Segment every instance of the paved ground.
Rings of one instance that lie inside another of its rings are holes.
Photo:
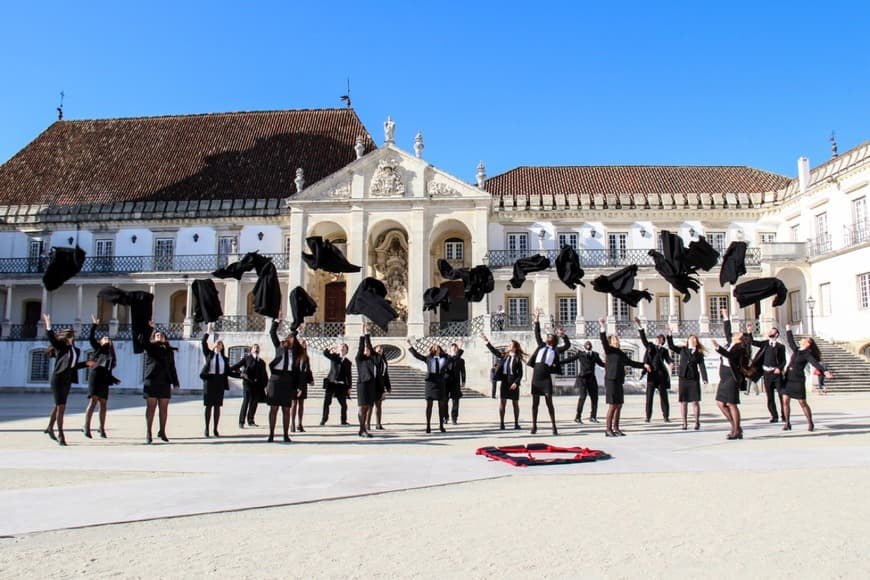
[[[680,516],[669,507],[655,518],[663,522],[713,509],[719,518],[742,518],[739,500],[733,514],[719,514],[713,504],[732,503],[736,498],[706,495],[703,486],[720,495],[722,489],[762,486],[755,513],[746,514],[745,528],[776,535],[777,550],[821,542],[812,528],[826,525],[843,536],[823,539],[838,550],[838,568],[820,567],[818,559],[794,570],[818,577],[870,573],[863,559],[850,557],[868,541],[843,528],[843,517],[861,517],[855,525],[867,527],[868,501],[851,509],[836,503],[849,495],[837,483],[843,481],[862,500],[870,478],[870,394],[812,397],[817,429],[809,434],[799,408],[794,409],[794,430],[785,434],[779,424],[769,425],[762,396],[744,397],[745,440],[725,441],[726,429],[712,402],[712,394],[705,393],[701,431],[681,431],[678,422],[641,421],[643,398],[629,396],[623,419],[626,438],[604,438],[602,425],[577,425],[572,422],[574,398],[557,398],[560,436],[554,437],[544,428],[535,437],[528,434],[530,400],[521,400],[523,431],[495,430],[496,402],[489,399],[463,401],[460,422],[445,434],[424,434],[422,401],[387,401],[384,431],[368,441],[357,438],[355,428],[335,425],[337,406],[330,426],[318,427],[320,399],[310,400],[305,433],[295,433],[293,444],[265,443],[265,428],[237,429],[238,399],[227,399],[220,439],[202,437],[202,406],[197,398],[175,398],[170,406],[169,443],[145,445],[142,399],[134,396],[114,396],[110,401],[109,440],[88,440],[81,434],[82,412],[67,414],[68,448],[60,448],[42,433],[51,401],[48,395],[0,395],[0,532],[8,549],[0,559],[0,577],[31,572],[19,558],[25,554],[32,569],[59,577],[96,572],[126,576],[218,574],[225,570],[191,565],[183,549],[179,555],[188,567],[153,568],[154,562],[126,568],[136,558],[106,554],[103,568],[70,568],[70,562],[54,561],[39,544],[65,546],[77,540],[85,552],[95,547],[90,530],[119,530],[134,546],[149,534],[148,520],[208,513],[176,522],[171,528],[208,524],[225,530],[250,508],[270,508],[247,518],[264,518],[254,529],[270,529],[270,517],[288,509],[311,528],[290,527],[287,533],[314,542],[305,545],[317,552],[316,532],[325,512],[344,522],[376,509],[374,518],[396,506],[405,506],[387,530],[375,529],[373,539],[407,527],[408,533],[393,542],[412,551],[420,547],[407,538],[443,521],[452,521],[454,538],[516,537],[517,549],[539,542],[562,545],[558,536],[535,539],[534,534],[578,526],[565,512],[541,510],[551,500],[596,502],[583,511],[604,515],[609,509],[599,501],[618,490],[621,503],[663,502],[692,514]],[[579,465],[518,469],[473,455],[482,446],[540,441],[602,449],[614,456],[611,460]],[[395,553],[392,573],[347,567],[356,557],[353,549],[324,569],[311,561],[297,571],[240,568],[243,576],[428,576],[415,554]],[[463,568],[446,572],[450,576],[487,577],[507,572],[485,551],[459,560]],[[604,576],[642,576],[646,565],[662,557],[646,554],[635,559],[610,558],[608,567],[585,572]],[[560,577],[578,571],[556,557],[537,567],[507,568],[524,577]],[[781,537],[784,518],[808,517],[799,537]],[[782,514],[775,502],[804,496],[815,498],[815,504],[793,506],[794,514]],[[751,573],[747,568],[708,570],[696,562],[698,573],[721,577]],[[713,526],[687,544],[715,546],[718,530]],[[598,515],[594,540],[608,551],[607,529]],[[631,511],[612,526],[619,534],[632,533]],[[712,556],[715,562],[741,556],[728,549]],[[483,512],[493,489],[505,499]],[[673,539],[683,534],[678,519],[667,532]],[[846,510],[837,521],[824,519],[835,507]],[[454,508],[462,505],[469,516],[456,523]],[[83,395],[70,400],[73,411],[84,407]],[[100,529],[89,525],[146,522]],[[765,513],[764,497],[769,493],[772,513]],[[258,412],[258,423],[266,423],[265,411]],[[198,540],[206,545],[214,540],[206,535]],[[779,577],[781,567],[764,573]]]

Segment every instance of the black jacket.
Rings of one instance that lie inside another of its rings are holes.
[[[704,360],[704,355],[697,350],[693,352],[686,346],[676,346],[671,335],[667,335],[667,343],[669,348],[679,356],[678,369],[678,378],[696,381],[702,379],[704,383],[708,382],[708,378]]]
[[[143,373],[144,377],[143,382],[146,385],[170,385],[179,386],[178,378],[175,364],[174,353],[175,349],[170,346],[168,342],[156,343],[146,339],[140,335],[141,346],[144,350],[144,369]]]
[[[275,349],[275,356],[269,364],[272,373],[283,373],[283,361],[286,349],[282,344],[278,337],[277,332],[279,324],[278,320],[276,318],[272,323],[269,334],[272,343]],[[289,369],[290,371],[294,370],[298,370],[298,362],[294,356],[293,359],[293,365],[294,369]],[[292,356],[292,352],[289,352],[290,356]]]
[[[645,365],[641,362],[632,360],[625,352],[618,348],[612,347],[608,342],[606,334],[603,330],[600,334],[600,338],[605,355],[605,361],[606,369],[604,379],[620,383],[624,383],[625,377],[625,366],[630,366],[634,368],[643,369]]]
[[[218,355],[221,359],[221,365],[222,375],[229,376],[235,376],[236,378],[240,375],[231,373],[231,367],[228,359],[224,353],[218,353],[209,348],[208,343],[208,333],[204,333],[201,342],[202,351],[205,358],[205,362],[200,372],[200,378],[204,379],[209,375],[214,375],[213,371],[214,357]]]
[[[466,381],[466,369],[464,360],[462,357],[464,352],[461,348],[456,356],[451,355],[447,355],[449,370],[446,379],[449,384],[454,385],[464,385]]]
[[[358,351],[355,359],[357,366],[357,379],[359,383],[376,380],[377,374],[377,367],[373,356],[365,356],[364,350],[367,345],[371,353],[373,353],[369,335],[364,335],[360,337]]]
[[[230,368],[231,376],[239,376],[242,378],[244,387],[250,389],[264,389],[268,382],[268,375],[265,362],[262,358],[253,356],[249,353]]]
[[[604,363],[597,352],[593,351],[588,351],[582,350],[561,360],[561,364],[564,365],[576,361],[579,363],[579,369],[578,376],[589,376],[595,374],[595,366],[606,367]]]
[[[786,334],[789,345],[793,352],[785,372],[785,380],[787,384],[805,385],[806,378],[805,369],[808,364],[812,366],[824,374],[826,368],[813,355],[809,350],[801,350],[794,340],[793,333],[789,330]]]
[[[436,357],[429,355],[421,355],[414,347],[410,347],[409,352],[417,359],[426,363],[427,367],[427,381],[441,381],[445,380],[450,371],[450,365],[448,357],[445,355],[441,357]],[[431,372],[432,367],[430,363],[434,358],[438,358],[438,374]]]
[[[491,343],[485,344],[492,354],[500,359],[497,364],[494,374],[496,380],[504,381],[511,385],[515,384],[519,387],[523,374],[523,364],[519,357],[515,357],[506,374],[505,371],[505,364],[510,355],[509,353],[500,351],[493,347]]]
[[[349,392],[352,387],[352,365],[350,360],[346,357],[342,358],[340,354],[334,353],[327,349],[324,349],[323,354],[330,362],[330,369],[324,383],[324,387],[332,385],[343,385]]]
[[[562,374],[560,355],[570,348],[570,341],[567,336],[563,336],[563,344],[554,347],[555,353],[552,365],[548,368],[552,374]],[[528,366],[534,367],[538,356],[542,348],[547,346],[541,337],[540,324],[537,320],[534,325],[534,330],[537,348],[527,362]]]
[[[78,370],[87,366],[85,361],[82,360],[80,349],[63,340],[58,339],[52,330],[47,330],[46,334],[49,341],[54,349],[55,365],[54,364],[53,374],[58,377],[68,373],[70,375],[71,383],[78,384]],[[76,363],[73,367],[73,352],[75,352],[75,357]]]
[[[764,371],[763,368],[766,355],[770,348],[770,340],[758,340],[752,339],[752,345],[759,348],[752,360],[752,365],[756,370],[756,377],[760,377]],[[777,342],[775,349],[776,361],[775,368],[779,368],[781,372],[785,369],[787,358],[786,349],[784,344]]]
[[[736,344],[727,349],[721,345],[716,348],[717,353],[721,356],[728,359],[732,375],[734,378],[739,388],[743,388],[743,384],[746,379],[744,365],[749,359],[748,354],[742,344]],[[724,321],[724,330],[726,343],[731,344],[732,337],[731,324],[730,320]]]

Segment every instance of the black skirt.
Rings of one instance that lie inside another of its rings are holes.
[[[678,401],[681,402],[699,402],[701,399],[701,394],[700,381],[684,378],[680,378],[679,382]]]
[[[222,406],[225,392],[228,388],[228,381],[226,375],[207,375],[207,378],[203,380],[203,404],[206,406]]]
[[[50,382],[50,385],[55,405],[66,405],[71,388],[72,378],[69,373],[64,373],[60,375],[52,375]]]
[[[551,374],[549,369],[544,363],[536,363],[533,372],[531,384],[531,395],[548,396],[552,396],[553,392],[553,387]]]
[[[376,381],[374,380],[359,382],[357,386],[357,404],[360,406],[369,406],[373,405],[375,401]]]
[[[171,385],[168,383],[154,383],[150,382],[143,385],[143,398],[171,399]]]
[[[112,376],[110,371],[105,367],[97,366],[90,370],[88,382],[88,397],[96,397],[102,399],[107,399],[109,395],[109,389],[112,382]]]
[[[426,380],[425,385],[425,396],[426,400],[431,400],[435,401],[443,399],[445,394],[445,386],[443,378],[431,375],[429,375]]]
[[[805,380],[799,381],[790,381],[792,380],[786,382],[783,394],[788,397],[800,400],[806,400],[806,384]]]
[[[605,396],[607,404],[621,405],[624,404],[624,381],[618,381],[605,379]]]
[[[502,379],[500,386],[500,399],[511,400],[515,401],[519,400],[519,396],[520,390],[518,386],[515,390],[510,388],[513,383],[507,379]]]
[[[308,398],[308,383],[303,383],[297,386],[297,390],[302,392],[297,396],[294,395],[297,400],[304,400]]]
[[[266,392],[267,403],[271,406],[291,406],[296,394],[296,386],[294,383],[292,373],[274,372],[269,379]]]
[[[716,401],[735,405],[740,403],[739,392],[742,386],[738,384],[732,373],[730,368],[725,366],[720,366],[720,380],[716,395]]]

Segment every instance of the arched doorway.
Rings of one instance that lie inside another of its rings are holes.
[[[345,322],[346,310],[346,282],[342,281],[334,281],[326,284],[324,294],[325,295],[323,316],[326,323],[341,323]]]
[[[400,321],[407,322],[408,318],[408,286],[409,250],[407,234],[404,230],[398,227],[394,227],[385,230],[373,237],[373,242],[370,246],[369,262],[374,270],[374,277],[384,282],[387,290],[387,296],[398,313]]]

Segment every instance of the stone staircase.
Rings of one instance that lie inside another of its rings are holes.
[[[425,365],[419,363],[421,369],[417,369],[410,366],[400,365],[393,365],[389,367],[389,372],[392,388],[392,392],[389,396],[390,398],[411,399],[423,399],[425,395],[424,383],[426,374],[422,369]],[[485,396],[477,391],[467,388],[463,388],[463,397],[481,398]]]
[[[823,361],[829,368],[834,375],[834,379],[826,379],[825,387],[828,392],[870,392],[870,362],[866,358],[855,355],[843,348],[823,339],[815,339],[821,352]],[[815,377],[812,382],[815,389]],[[808,389],[810,386],[810,381],[808,381]],[[799,341],[800,337],[795,338]]]

